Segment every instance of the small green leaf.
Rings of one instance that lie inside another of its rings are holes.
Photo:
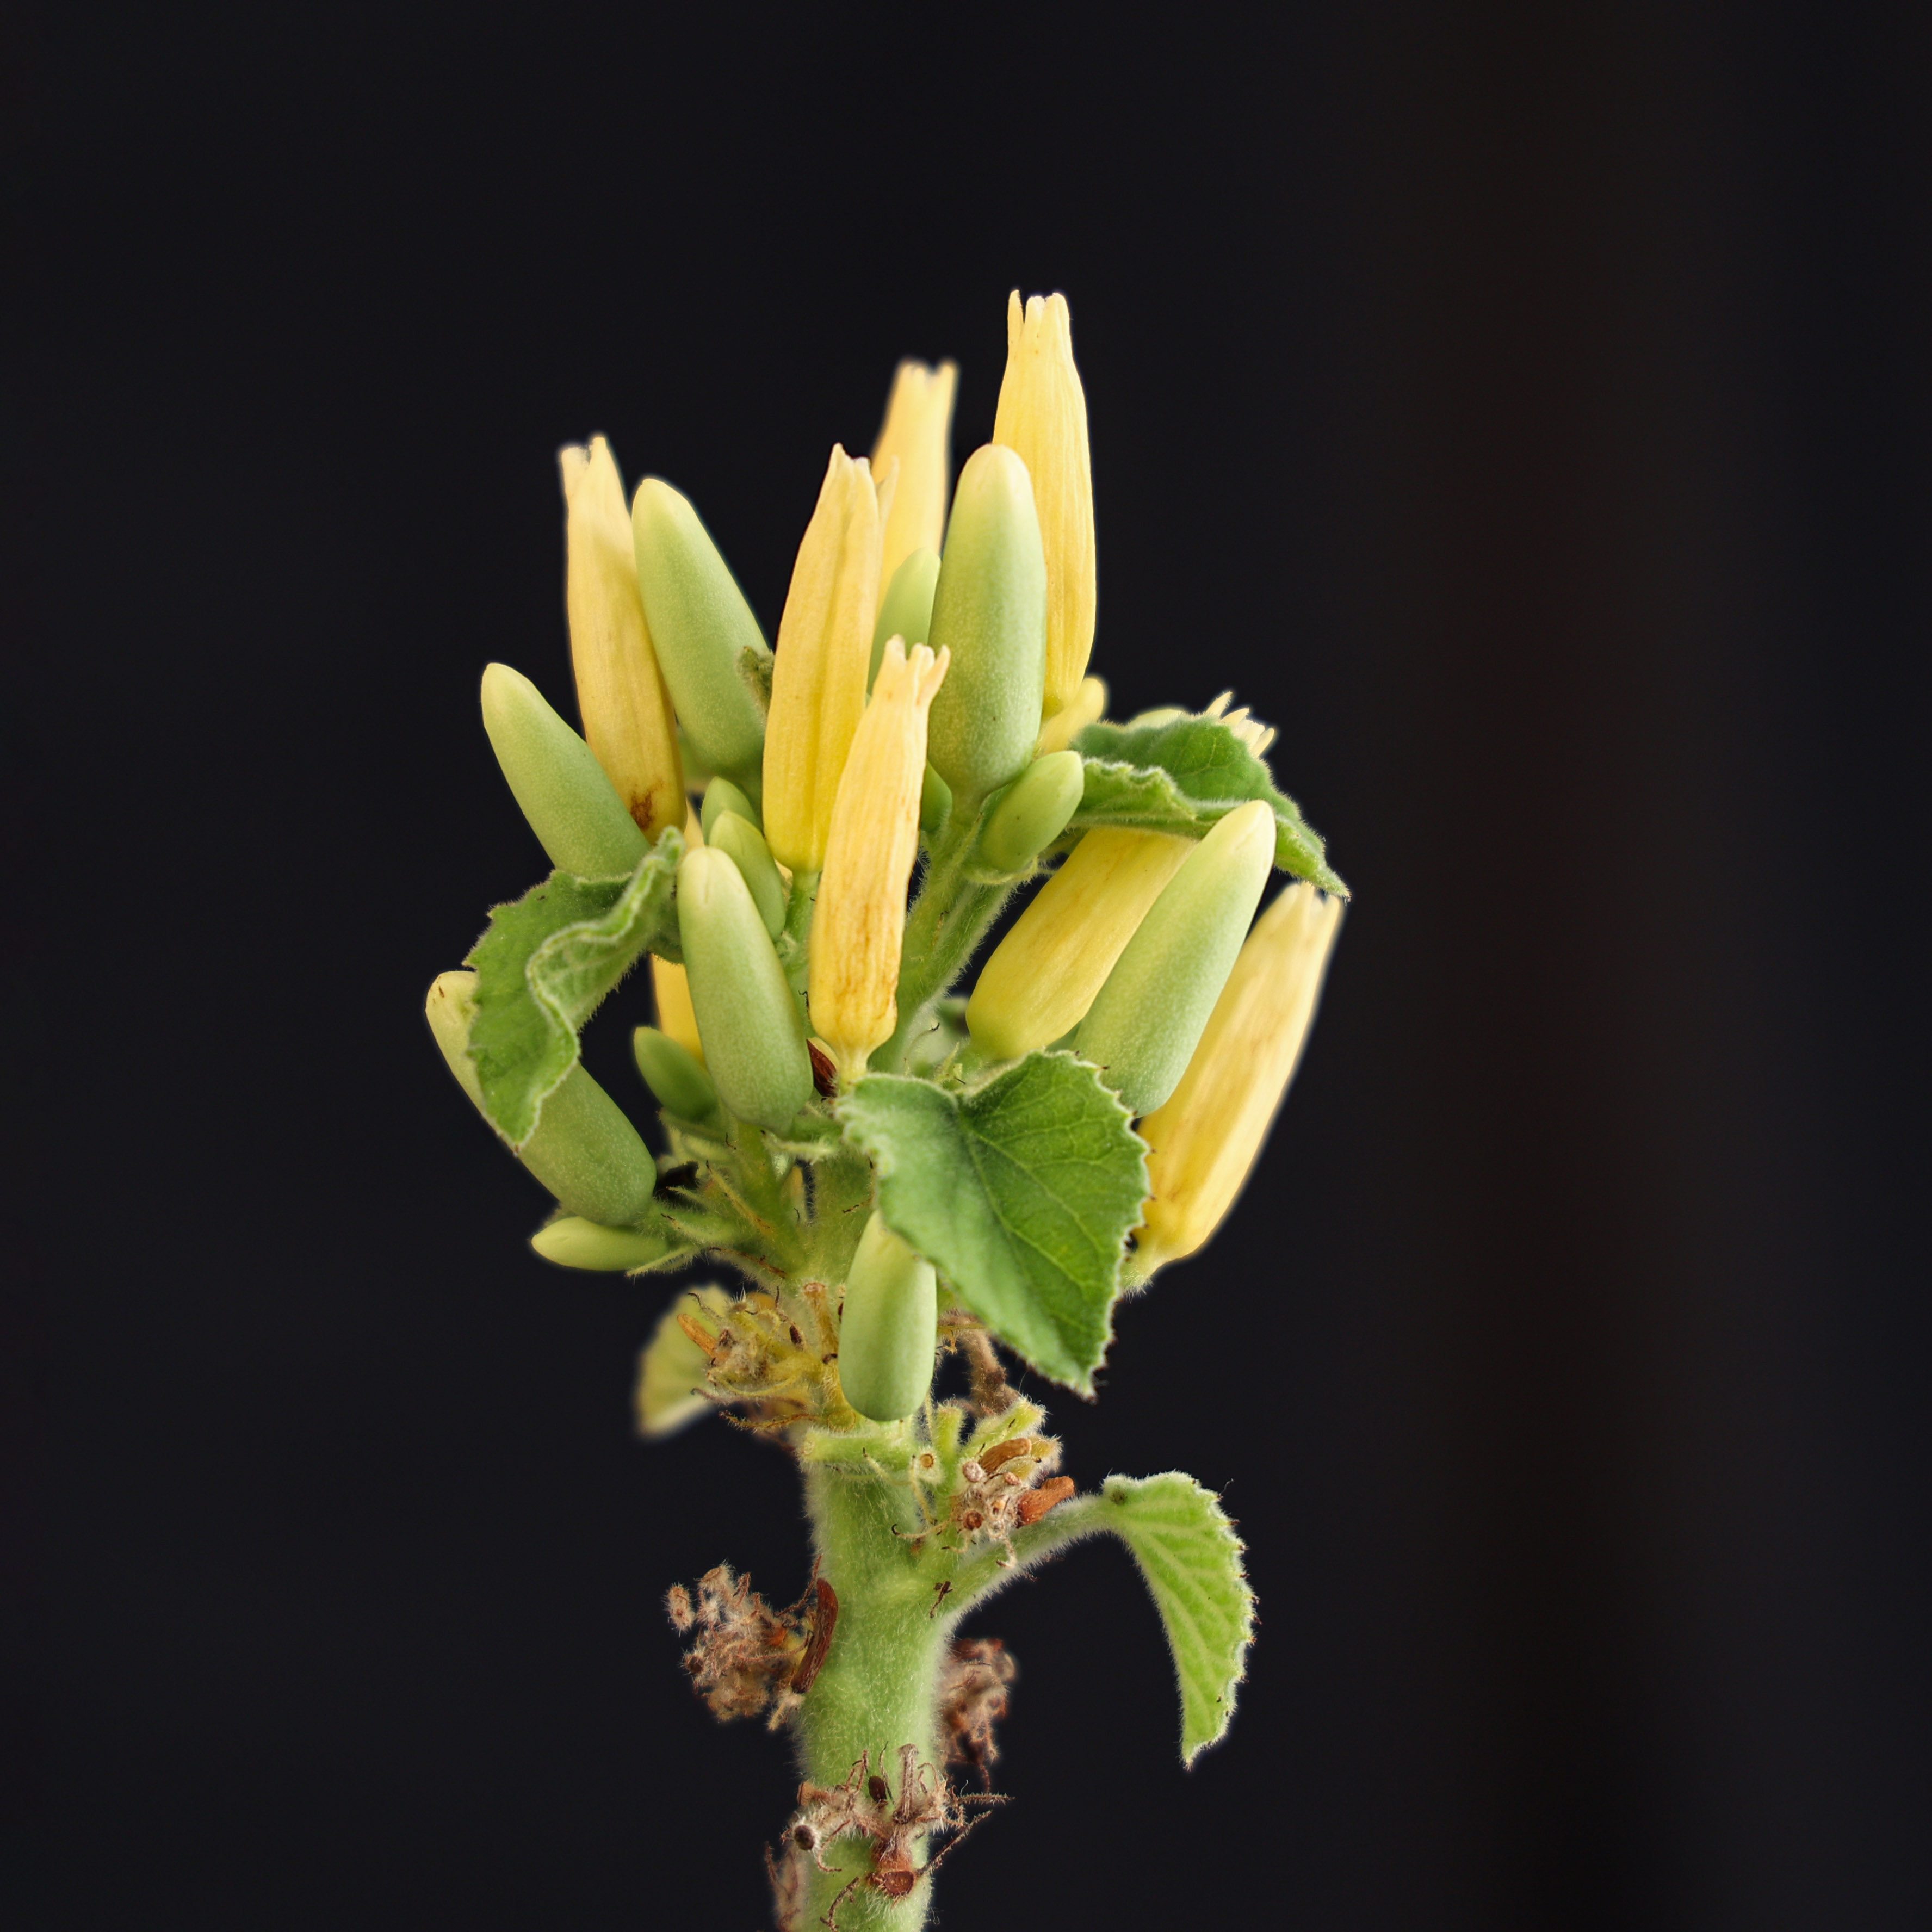
[[[1089,726],[1075,742],[1086,760],[1084,795],[1068,830],[1080,832],[1102,825],[1166,832],[1198,838],[1227,812],[1250,800],[1268,802],[1276,820],[1276,864],[1294,875],[1345,898],[1347,889],[1327,862],[1323,842],[1306,824],[1296,803],[1276,788],[1268,766],[1225,723],[1216,718],[1190,715],[1139,727],[1102,722]]]
[[[839,1108],[850,1138],[873,1158],[880,1174],[880,1209],[889,1227],[944,1274],[958,1297],[1005,1342],[1042,1372],[1085,1394],[1111,1336],[1111,1310],[1119,1289],[1123,1248],[1146,1195],[1145,1145],[1132,1130],[1126,1110],[1090,1067],[1063,1053],[1032,1053],[976,1092],[957,1096],[916,1078],[877,1074],[860,1079]]]
[[[645,952],[676,932],[672,902],[676,865],[684,850],[683,836],[674,827],[663,833],[628,880],[588,880],[560,871],[515,902],[494,910],[489,928],[464,962],[477,971],[476,1016],[469,1039],[487,1116],[514,1148],[524,1143],[536,1126],[543,1102],[578,1063],[578,1034],[591,1013]]]
[[[1188,1474],[1171,1472],[1143,1479],[1110,1476],[1102,1486],[1102,1525],[1125,1541],[1139,1567],[1161,1616],[1175,1666],[1182,1706],[1181,1755],[1185,1765],[1225,1734],[1232,1713],[1254,1622],[1254,1600],[1240,1564],[1243,1546],[1216,1496]]]

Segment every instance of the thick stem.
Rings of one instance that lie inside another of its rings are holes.
[[[940,1672],[949,1652],[950,1622],[934,1614],[934,1592],[906,1538],[921,1528],[910,1487],[901,1487],[862,1465],[806,1465],[807,1497],[823,1577],[832,1586],[838,1601],[838,1623],[825,1663],[796,1718],[805,1775],[826,1787],[844,1783],[863,1751],[872,1772],[886,1775],[898,1797],[900,1747],[913,1744],[922,1765],[940,1762],[937,1705]],[[871,1870],[874,1844],[855,1833],[826,1843],[820,1853],[833,1874],[820,1873],[808,1858],[800,1861],[805,1884],[796,1921],[798,1932],[820,1925],[836,1900],[838,1932],[866,1932],[874,1928],[914,1932],[926,1921],[930,1885],[922,1880],[905,1900],[895,1901],[862,1882],[848,1891],[855,1877]],[[926,1856],[922,1843],[907,1847],[916,1862]]]

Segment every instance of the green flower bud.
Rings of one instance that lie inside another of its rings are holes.
[[[680,724],[676,734],[681,768],[687,788],[702,792],[714,775]]]
[[[515,1152],[528,1171],[554,1195],[568,1213],[608,1228],[622,1228],[642,1220],[650,1208],[656,1180],[655,1164],[635,1128],[614,1101],[580,1064],[544,1099],[534,1132]],[[432,1030],[452,1072],[481,1111],[484,1099],[468,1043],[475,1012],[476,974],[460,970],[441,974],[430,988],[425,1011]]]
[[[725,851],[709,846],[688,850],[679,866],[677,900],[680,934],[694,1011],[704,1045],[706,1065],[724,1105],[740,1118],[776,1131],[790,1124],[814,1091],[812,1070],[800,1010],[748,885],[733,859]]]
[[[1012,450],[991,443],[975,452],[960,473],[933,606],[928,644],[951,652],[951,670],[932,707],[928,755],[962,806],[974,809],[987,794],[1018,776],[1033,755],[1040,729],[1046,653],[1046,572],[1032,486],[1024,463]]]
[[[838,1370],[846,1400],[861,1414],[876,1421],[892,1421],[910,1414],[922,1402],[932,1379],[937,1342],[938,1299],[935,1270],[888,1228],[874,1213],[861,1236],[848,1277],[841,1325]]]
[[[707,839],[712,848],[728,854],[745,878],[768,934],[775,940],[784,926],[788,895],[764,837],[754,824],[733,811],[720,812]]]
[[[989,872],[1017,874],[1030,866],[1040,852],[1062,832],[1080,803],[1084,791],[1084,766],[1081,754],[1068,748],[1036,758],[994,807],[980,835],[978,859]]]
[[[530,680],[510,667],[494,662],[485,668],[482,686],[482,706],[486,730],[510,789],[554,866],[584,878],[609,878],[632,873],[648,849],[647,842],[586,743],[550,706]]]
[[[908,554],[892,575],[880,604],[872,643],[867,685],[868,692],[875,678],[886,642],[896,634],[902,638],[908,654],[914,644],[928,641],[934,591],[940,568],[939,556],[932,550],[920,549]]]
[[[1216,823],[1175,872],[1127,944],[1075,1034],[1074,1050],[1098,1067],[1136,1116],[1148,1114],[1166,1101],[1181,1078],[1241,948],[1273,863],[1276,825],[1269,806],[1258,800],[1241,806]]]
[[[640,1074],[655,1098],[670,1112],[688,1120],[702,1121],[715,1114],[718,1103],[716,1088],[704,1064],[682,1045],[654,1027],[640,1026],[634,1030],[633,1054]]]
[[[632,508],[638,573],[647,625],[680,724],[705,765],[734,779],[754,800],[759,795],[766,711],[747,676],[745,652],[762,662],[770,654],[748,604],[688,500],[662,480],[650,477],[639,485]]]
[[[706,839],[710,839],[717,819],[722,814],[733,814],[757,826],[759,824],[758,815],[742,791],[728,779],[715,776],[705,788],[700,814],[701,827]]]
[[[592,1271],[626,1271],[645,1268],[663,1259],[680,1245],[667,1232],[604,1226],[574,1216],[563,1216],[548,1223],[531,1238],[530,1246],[542,1258],[559,1266]]]
[[[952,800],[951,789],[929,762],[925,766],[918,818],[920,830],[930,837],[936,836],[952,811]]]

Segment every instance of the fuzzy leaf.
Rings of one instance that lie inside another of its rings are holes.
[[[1181,1756],[1184,1764],[1223,1736],[1231,1718],[1253,1627],[1254,1599],[1241,1567],[1243,1546],[1216,1496],[1188,1474],[1171,1472],[1143,1479],[1110,1476],[1102,1487],[1101,1526],[1122,1538],[1132,1553],[1160,1611],[1174,1663],[1182,1706]]]
[[[1190,715],[1162,723],[1137,727],[1100,722],[1088,727],[1074,742],[1085,759],[1085,784],[1082,802],[1068,828],[1075,832],[1106,825],[1167,832],[1198,838],[1219,819],[1244,802],[1258,800],[1268,802],[1276,818],[1276,864],[1295,876],[1346,898],[1346,887],[1327,862],[1323,842],[1304,821],[1298,805],[1276,788],[1268,766],[1225,723],[1216,718]]]
[[[1125,1242],[1146,1195],[1145,1149],[1123,1107],[1092,1068],[1065,1054],[1034,1052],[974,1094],[954,1095],[916,1078],[874,1074],[860,1081],[839,1108],[849,1137],[874,1160],[880,1176],[880,1207],[888,1226],[944,1274],[964,1304],[1040,1372],[1086,1394],[1108,1342]]]
[[[488,1114],[512,1146],[520,1145],[536,1129],[543,1101],[578,1062],[578,1033],[596,1006],[645,952],[672,928],[672,897],[677,864],[685,849],[682,834],[673,827],[661,836],[628,880],[585,880],[560,871],[512,904],[494,909],[489,927],[464,962],[477,971],[476,1014],[470,1040]]]

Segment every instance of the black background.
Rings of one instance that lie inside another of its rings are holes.
[[[658,1600],[722,1558],[788,1598],[806,1562],[791,1480],[778,1456],[716,1424],[648,1448],[627,1432],[633,1353],[665,1298],[660,1287],[562,1274],[524,1246],[543,1199],[495,1152],[438,1064],[418,1017],[430,976],[544,865],[495,774],[474,709],[486,660],[568,694],[556,448],[608,430],[629,478],[654,471],[688,490],[770,629],[830,443],[868,448],[894,360],[957,356],[957,454],[989,434],[1009,287],[1064,289],[1093,419],[1102,569],[1096,668],[1117,714],[1234,686],[1282,735],[1274,754],[1358,896],[1304,1073],[1233,1231],[1126,1309],[1101,1400],[1055,1411],[1082,1480],[1180,1466],[1241,1519],[1264,1624],[1230,1741],[1184,1774],[1156,1620],[1123,1553],[1083,1547],[974,1627],[1006,1636],[1022,1663],[1000,1774],[1016,1801],[953,1862],[940,1923],[1366,1928],[1919,1927],[1929,1920],[1923,1666],[1928,232],[1924,16],[1838,7],[1334,7],[1269,16],[48,10],[18,23],[11,55],[9,768],[28,783],[8,818],[16,1180],[8,1561],[26,1583],[8,1708],[11,1924],[749,1928],[764,1911],[757,1846],[782,1820],[791,1775],[781,1743],[713,1726],[688,1696]],[[632,991],[592,1036],[592,1064],[623,1094]]]

